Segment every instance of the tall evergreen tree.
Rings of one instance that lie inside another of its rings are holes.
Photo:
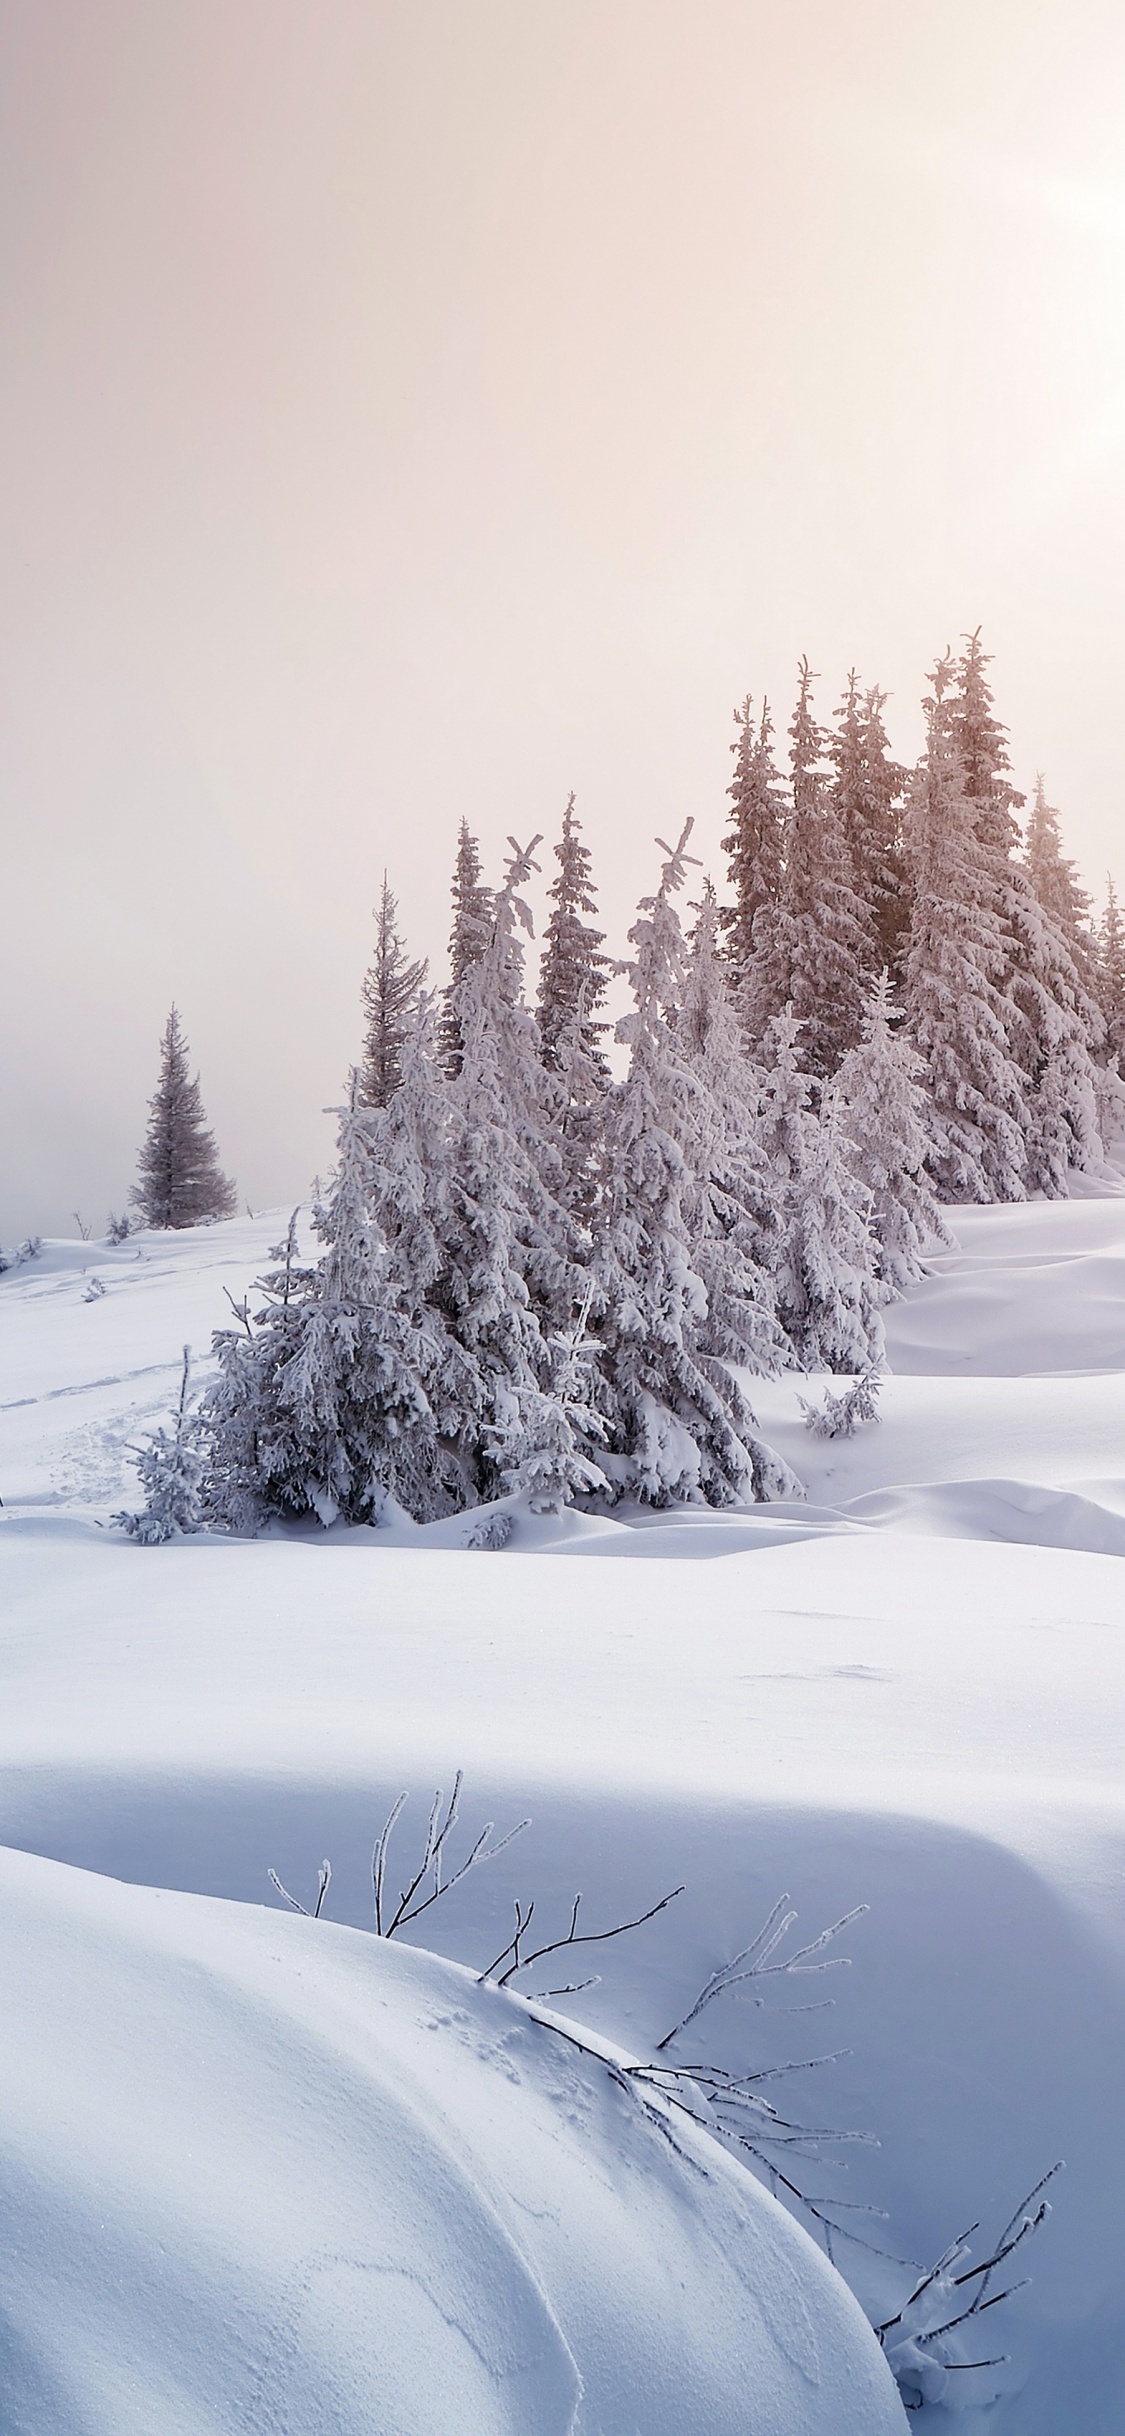
[[[833,791],[836,812],[850,860],[852,883],[869,924],[871,977],[884,964],[892,972],[900,960],[909,912],[900,844],[901,806],[907,783],[907,771],[891,759],[883,717],[886,698],[876,687],[863,692],[853,669],[826,750],[835,772]]]
[[[925,1167],[930,1146],[921,1083],[922,1061],[900,1027],[886,971],[878,977],[866,1006],[862,1039],[843,1059],[832,1086],[849,1164],[868,1198],[868,1221],[877,1245],[876,1269],[883,1300],[897,1299],[923,1275],[922,1257],[928,1242],[947,1243],[951,1240]]]
[[[799,1023],[789,1008],[771,1024],[766,1043],[767,1066],[761,1136],[770,1171],[776,1218],[771,1264],[777,1319],[789,1342],[795,1364],[807,1370],[862,1373],[882,1359],[883,1333],[876,1276],[877,1247],[868,1219],[868,1196],[852,1169],[835,1089],[823,1093],[820,1113],[811,1108],[811,1081],[799,1062]]]
[[[237,1205],[236,1186],[220,1171],[214,1135],[207,1128],[198,1079],[190,1076],[187,1047],[176,1008],[172,1006],[163,1035],[157,1089],[150,1103],[149,1123],[140,1155],[138,1181],[130,1197],[148,1227],[179,1230],[206,1220],[231,1216]]]
[[[657,1507],[684,1500],[721,1506],[796,1491],[787,1466],[757,1437],[753,1414],[726,1360],[711,1351],[709,1296],[692,1251],[702,1232],[699,1215],[700,1184],[688,1152],[698,1120],[699,1083],[680,1046],[676,1025],[684,994],[686,948],[673,899],[686,879],[689,820],[676,847],[662,846],[666,858],[658,891],[642,900],[632,931],[634,1011],[618,1025],[618,1036],[630,1049],[629,1073],[607,1100],[604,1142],[605,1181],[591,1263],[594,1327],[601,1351],[600,1402],[609,1433],[609,1462],[624,1489]]]
[[[542,1058],[548,1070],[559,1071],[564,1061],[563,1040],[582,1051],[592,1072],[603,1085],[610,1071],[600,1044],[608,1025],[597,1016],[604,998],[612,961],[601,952],[605,935],[582,916],[597,916],[590,855],[583,841],[571,793],[563,816],[562,835],[554,850],[560,869],[548,892],[553,908],[547,924],[539,978],[538,1019]]]
[[[449,981],[445,992],[439,1039],[447,1072],[454,1077],[460,1070],[463,1045],[457,1010],[458,995],[468,967],[483,956],[491,934],[493,915],[493,893],[482,880],[478,842],[462,817],[452,887],[453,918],[449,943]]]
[[[1098,937],[1099,957],[1100,993],[1106,1027],[1106,1051],[1125,1079],[1125,924],[1118,901],[1112,875],[1107,877],[1107,899]]]
[[[904,828],[904,846],[912,887],[911,926],[906,961],[906,1006],[911,1035],[923,1061],[933,1140],[931,1166],[941,1197],[947,1200],[1015,1200],[1025,1197],[1026,1140],[1031,1124],[1025,1076],[1011,1055],[1006,1019],[1008,962],[995,885],[995,850],[981,834],[980,798],[968,795],[952,660],[948,654],[934,670],[926,704],[927,746],[911,791]]]
[[[1041,906],[1065,938],[1078,960],[1089,955],[1091,942],[1090,921],[1091,896],[1080,884],[1075,863],[1063,854],[1060,818],[1057,810],[1047,802],[1043,775],[1039,772],[1025,836],[1024,863]]]
[[[485,1407],[477,1493],[491,1495],[499,1483],[538,1477],[534,1460],[538,1435],[549,1437],[555,1482],[560,1462],[572,1458],[571,1483],[575,1490],[588,1486],[588,1456],[555,1395],[556,1346],[569,1338],[586,1289],[574,1224],[565,1206],[565,1174],[549,1080],[541,1060],[538,1028],[524,1002],[522,931],[531,935],[531,916],[521,892],[534,865],[538,837],[523,849],[514,840],[503,886],[495,896],[491,934],[483,954],[466,965],[452,1003],[462,1045],[460,1071],[451,1086],[453,1137],[445,1282],[450,1327],[480,1374]]]
[[[708,1297],[699,1339],[710,1355],[760,1374],[773,1374],[784,1361],[784,1341],[774,1316],[774,1295],[768,1267],[776,1230],[772,1184],[760,1139],[764,1077],[747,1055],[719,941],[721,913],[711,881],[706,879],[694,927],[675,1034],[694,1085],[682,1104],[684,1148],[695,1189],[684,1205],[693,1260]]]
[[[582,839],[572,794],[565,810],[562,837],[554,849],[560,871],[549,892],[552,905],[540,967],[538,1014],[541,1055],[548,1074],[564,1170],[563,1197],[577,1223],[588,1232],[596,1195],[596,1142],[602,1102],[611,1074],[601,1042],[609,1026],[598,1016],[613,963],[602,951],[603,933],[582,917],[597,915],[589,853]]]
[[[377,908],[375,952],[364,981],[362,994],[365,1019],[364,1051],[359,1076],[359,1104],[375,1108],[384,1106],[401,1082],[403,1044],[427,974],[426,962],[409,960],[398,927],[396,901],[384,872],[379,904]]]
[[[763,699],[760,717],[755,723],[750,695],[734,713],[737,735],[729,750],[735,755],[735,774],[727,791],[731,804],[729,833],[722,841],[735,902],[723,910],[722,921],[728,933],[728,951],[736,981],[741,981],[750,966],[754,950],[754,922],[760,907],[777,900],[781,889],[788,813],[783,783],[773,761],[771,716],[768,702]]]
[[[1042,900],[1028,866],[1015,855],[1020,836],[1014,813],[1025,801],[1011,783],[1006,731],[996,718],[979,631],[968,637],[956,668],[956,690],[952,703],[953,732],[981,851],[985,898],[995,913],[1001,933],[1003,1013],[1012,1058],[1023,1074],[1027,1114],[1026,1183],[1030,1190],[1065,1195],[1069,1168],[1089,1166],[1101,1156],[1093,1052],[1100,1047],[1103,1027],[1098,1005],[1081,971],[1081,949]],[[1045,803],[1035,825],[1041,867],[1047,857],[1049,826]]]
[[[792,807],[787,831],[784,875],[779,899],[760,908],[754,922],[754,950],[742,992],[751,1044],[760,1045],[774,1016],[790,1004],[800,1028],[802,1052],[810,1072],[819,1079],[829,1076],[859,1032],[866,977],[873,954],[871,926],[852,884],[849,856],[835,802],[823,768],[825,744],[811,707],[812,672],[802,659],[798,699],[791,726]]]

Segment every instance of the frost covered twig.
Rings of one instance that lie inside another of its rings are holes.
[[[268,1872],[270,1881],[289,1906],[303,1916],[319,1919],[332,1874],[330,1862],[326,1857],[320,1865],[318,1873],[318,1888],[315,1906],[312,1912],[290,1893],[272,1866]]]
[[[746,1982],[779,1975],[804,1975],[850,1965],[850,1958],[838,1955],[815,1960],[838,1934],[868,1910],[867,1904],[856,1906],[825,1929],[816,1939],[780,1960],[773,1959],[798,1914],[789,1907],[789,1896],[781,1895],[760,1930],[747,1947],[712,1972],[688,2012],[657,2044],[656,2053],[660,2054],[687,2028],[717,1996]]]
[[[990,2290],[993,2275],[1048,2218],[1051,2204],[1042,2195],[1047,2185],[1062,2168],[1061,2161],[1043,2175],[1011,2217],[990,2254],[976,2265],[963,2265],[969,2256],[968,2243],[979,2227],[973,2223],[947,2249],[915,2285],[899,2311],[873,2328],[901,2391],[906,2409],[915,2410],[944,2399],[950,2375],[1006,2365],[1006,2353],[978,2359],[959,2357],[960,2344],[951,2341],[983,2316],[1019,2290],[1027,2279],[1020,2278],[997,2293]],[[970,2298],[964,2297],[974,2282],[978,2287]]]
[[[535,1911],[534,1897],[524,1907],[517,1898],[515,1904],[516,1929],[512,1937],[490,1965],[479,1976],[478,1985],[492,1979],[509,1955],[513,1958],[495,1982],[498,1986],[506,1987],[515,1975],[553,1952],[584,1944],[610,1941],[642,1925],[664,1910],[685,1888],[681,1885],[667,1893],[641,1915],[598,1932],[577,1932],[577,1919],[582,1898],[580,1893],[574,1896],[569,1929],[562,1935],[525,1954],[521,1945]],[[568,1989],[548,1992],[554,1994],[576,1992]]]
[[[495,1858],[531,1823],[525,1818],[494,1843],[490,1841],[494,1831],[492,1822],[485,1823],[466,1857],[447,1879],[443,1875],[446,1842],[458,1818],[463,1771],[458,1769],[446,1813],[439,1826],[443,1796],[440,1790],[435,1792],[422,1860],[388,1921],[385,1917],[385,1868],[390,1836],[408,1797],[405,1791],[398,1796],[374,1846],[372,1865],[376,1934],[389,1937],[411,1922],[453,1888],[471,1869]],[[416,1901],[422,1887],[432,1878],[431,1890]]]

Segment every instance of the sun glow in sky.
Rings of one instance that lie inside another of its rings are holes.
[[[652,837],[695,815],[695,846],[718,876],[732,704],[767,690],[785,727],[799,653],[808,651],[827,715],[850,665],[888,688],[895,748],[917,751],[924,669],[967,628],[982,624],[1021,782],[1041,768],[1090,883],[1125,865],[1121,824],[1125,397],[1125,17],[1117,6],[1037,0],[818,0],[802,11],[736,0],[159,0],[0,0],[0,621],[0,991],[0,1238],[66,1226],[76,1204],[96,1228],[127,1193],[168,1003],[179,1002],[223,1155],[254,1204],[299,1195],[330,1153],[326,1118],[358,1041],[358,993],[384,864],[415,947],[440,957],[456,823],[466,812],[494,869],[507,833],[553,832],[572,786],[594,854],[613,946],[656,867]]]

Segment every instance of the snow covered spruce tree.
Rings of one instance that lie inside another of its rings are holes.
[[[191,1371],[190,1346],[184,1345],[177,1410],[171,1435],[161,1425],[145,1448],[136,1451],[136,1471],[146,1499],[141,1510],[116,1512],[112,1521],[143,1546],[164,1545],[177,1536],[193,1535],[204,1526],[204,1486],[206,1435],[197,1413],[191,1411]]]
[[[1112,876],[1107,876],[1107,900],[1098,936],[1099,993],[1106,1029],[1106,1048],[1119,1073],[1125,1076],[1125,927]]]
[[[190,1076],[187,1047],[176,1008],[172,1006],[163,1035],[159,1076],[139,1161],[138,1181],[130,1197],[148,1227],[179,1230],[205,1220],[229,1217],[237,1206],[236,1186],[220,1171],[214,1136],[207,1128],[198,1079]]]
[[[875,959],[873,924],[852,883],[850,859],[833,792],[823,768],[825,742],[811,710],[812,671],[801,661],[798,702],[791,725],[792,804],[785,843],[785,865],[779,898],[762,906],[754,919],[752,957],[745,976],[743,999],[751,1047],[759,1049],[773,1018],[790,1004],[801,1028],[802,1055],[810,1072],[818,1078],[828,1077],[857,1036],[867,979]]]
[[[616,1029],[631,1053],[628,1076],[608,1095],[602,1146],[603,1181],[591,1260],[593,1332],[600,1348],[600,1408],[606,1419],[612,1472],[621,1490],[659,1507],[686,1501],[722,1506],[799,1491],[789,1468],[759,1439],[751,1409],[727,1362],[711,1348],[722,1339],[728,1313],[717,1295],[714,1322],[694,1248],[706,1234],[714,1244],[692,1153],[700,1138],[700,1078],[688,1061],[676,1030],[685,988],[686,947],[673,899],[685,882],[690,820],[674,848],[660,842],[666,858],[658,891],[642,900],[629,940],[636,950],[631,970],[635,1007]],[[749,1352],[750,1320],[743,1332],[742,1359]]]
[[[901,806],[909,778],[905,769],[891,759],[882,715],[887,697],[874,688],[862,693],[855,670],[849,673],[846,693],[825,746],[834,771],[833,800],[850,861],[852,883],[872,929],[874,954],[892,973],[898,970],[909,912],[900,840]]]
[[[730,749],[735,756],[735,774],[727,791],[731,805],[729,833],[722,841],[735,902],[721,913],[735,982],[740,985],[750,967],[754,952],[754,922],[761,906],[776,902],[781,890],[788,811],[783,782],[773,761],[771,716],[768,702],[763,699],[761,715],[755,723],[750,695],[733,715],[738,733]]]
[[[462,817],[452,887],[453,916],[449,944],[450,979],[445,990],[439,1037],[447,1073],[454,1077],[460,1070],[462,1042],[457,1011],[458,992],[469,966],[483,955],[491,934],[493,913],[492,892],[482,880],[478,842]]]
[[[594,1147],[601,1102],[609,1081],[609,1067],[601,1044],[608,1025],[598,1018],[612,964],[602,950],[604,935],[586,918],[598,914],[589,853],[582,839],[571,794],[564,814],[562,835],[554,850],[560,869],[548,892],[552,905],[541,959],[537,1009],[541,1059],[552,1079],[550,1096],[559,1129],[564,1174],[562,1190],[570,1210],[588,1224],[592,1208]]]
[[[925,702],[928,743],[912,787],[904,825],[904,847],[912,890],[911,924],[906,959],[906,1013],[911,1036],[922,1058],[931,1136],[930,1166],[943,1200],[1017,1200],[1025,1197],[1026,1143],[1031,1124],[1025,1076],[1011,1055],[1007,1029],[1005,940],[995,899],[994,860],[978,829],[978,801],[967,793],[966,769],[959,746],[952,659],[947,653],[932,672],[932,692]]]
[[[877,1246],[876,1270],[883,1300],[897,1299],[923,1274],[922,1255],[928,1242],[949,1243],[950,1238],[925,1165],[930,1145],[921,1081],[922,1061],[900,1026],[899,1012],[892,1004],[889,976],[882,972],[865,1007],[861,1042],[843,1057],[832,1088],[847,1160],[867,1197],[870,1228]]]
[[[566,1201],[558,1106],[542,1059],[539,1030],[524,1001],[522,933],[532,935],[531,915],[521,892],[533,869],[538,836],[522,849],[513,838],[503,885],[493,899],[491,932],[482,954],[467,961],[450,1001],[461,1044],[460,1070],[449,1086],[452,1126],[443,1297],[450,1330],[475,1367],[483,1400],[472,1487],[480,1498],[526,1489],[556,1502],[603,1481],[594,1468],[601,1431],[583,1384],[589,1365],[575,1321],[587,1304],[581,1240]]]
[[[979,630],[970,636],[955,667],[956,687],[951,704],[953,734],[962,769],[964,791],[972,807],[983,880],[983,900],[995,916],[1000,931],[1002,966],[998,976],[1010,1054],[1022,1074],[1025,1115],[1025,1181],[1028,1189],[1056,1196],[1066,1194],[1068,1169],[1095,1164],[1102,1154],[1098,1123],[1098,1087],[1092,1053],[1102,1042],[1101,1012],[1082,975],[1074,944],[1037,891],[1031,872],[1015,855],[1020,836],[1014,815],[1024,799],[1011,784],[1006,732],[996,717]],[[1038,858],[1041,869],[1047,861],[1049,828],[1045,804],[1038,825]]]
[[[692,932],[675,1037],[696,1087],[684,1102],[684,1151],[695,1187],[684,1203],[693,1260],[708,1297],[700,1341],[714,1357],[768,1376],[786,1360],[786,1343],[774,1316],[774,1293],[768,1269],[777,1229],[772,1184],[760,1137],[765,1078],[747,1055],[719,938],[721,912],[712,883],[706,879]]]
[[[427,1385],[439,1377],[445,1348],[434,1326],[420,1327],[391,1271],[385,1241],[370,1212],[371,1160],[366,1119],[354,1080],[349,1102],[340,1112],[337,1169],[313,1225],[326,1250],[314,1266],[299,1264],[294,1221],[286,1244],[277,1248],[278,1267],[260,1282],[266,1301],[252,1316],[244,1305],[240,1326],[215,1335],[221,1373],[204,1409],[210,1435],[209,1502],[233,1528],[253,1528],[271,1514],[373,1524],[398,1507],[422,1521],[454,1510],[462,1501],[458,1455],[444,1444]]]
[[[359,1100],[365,1107],[383,1107],[401,1082],[403,1045],[427,974],[426,962],[409,959],[398,928],[396,901],[384,872],[379,904],[376,910],[375,952],[363,984],[362,996],[365,1022],[364,1047],[359,1074]]]
[[[790,1008],[771,1023],[765,1046],[766,1077],[760,1131],[770,1175],[774,1217],[770,1262],[777,1320],[788,1339],[795,1365],[805,1369],[863,1373],[882,1359],[883,1338],[877,1270],[878,1248],[869,1221],[870,1197],[853,1170],[836,1091],[825,1092],[819,1113],[811,1107],[811,1083],[799,1060],[799,1023]]]

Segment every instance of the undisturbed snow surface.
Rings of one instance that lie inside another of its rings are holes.
[[[433,1939],[479,1967],[507,1935],[515,1894],[560,1926],[577,1887],[600,1924],[687,1880],[678,1904],[603,1958],[604,1983],[566,2006],[629,2051],[646,2051],[787,1886],[809,1932],[865,1899],[872,1911],[847,1934],[852,1969],[795,1991],[837,2003],[806,2021],[783,1980],[765,2013],[723,2000],[698,2051],[731,2068],[849,2049],[800,2091],[806,2118],[879,2133],[826,2187],[887,2211],[875,2234],[898,2258],[926,2262],[972,2218],[993,2233],[1041,2170],[1065,2155],[1053,2219],[1026,2257],[1034,2283],[985,2324],[1011,2366],[959,2384],[960,2426],[1021,2436],[1116,2436],[1122,2423],[1125,1962],[1125,1198],[954,1214],[959,1242],[891,1321],[883,1422],[842,1443],[807,1435],[791,1380],[754,1387],[761,1422],[807,1481],[809,1501],[735,1516],[517,1522],[511,1551],[465,1553],[459,1523],[419,1534],[318,1533],[140,1551],[102,1526],[131,1489],[127,1450],[169,1407],[185,1338],[201,1352],[282,1228],[278,1216],[120,1246],[59,1246],[0,1281],[0,1836],[16,1848],[0,1875],[4,1946],[20,1957],[2,2117],[15,2179],[7,2403],[16,2431],[565,2428],[584,2380],[582,2430],[871,2429],[898,2424],[877,2357],[824,2265],[732,2166],[703,2182],[625,2102],[611,2078],[448,1965],[259,1906],[271,1863],[307,1901],[327,1851],[334,1922],[368,1923],[370,1838],[400,1784],[413,1798],[398,1832],[405,1859],[434,1786],[467,1766],[466,1825],[533,1814],[533,1828],[433,1916]],[[447,2221],[463,2227],[456,2309],[385,2254],[415,2259]],[[855,2254],[843,2263],[870,2306],[896,2302],[910,2273]],[[779,2349],[763,2261],[798,2294]],[[819,2386],[793,2352],[803,2310],[817,2342]],[[406,2387],[403,2364],[431,2353],[447,2367]],[[652,2321],[652,2292],[682,2272],[683,2293]],[[707,2384],[677,2311],[708,2336]]]

